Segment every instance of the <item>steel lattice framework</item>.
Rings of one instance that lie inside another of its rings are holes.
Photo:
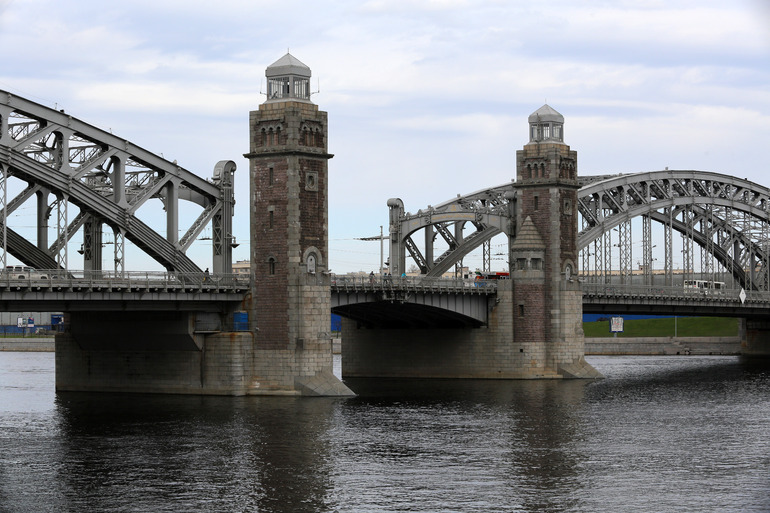
[[[512,233],[515,228],[515,193],[510,183],[489,189],[483,190],[442,203],[436,206],[429,206],[424,211],[420,210],[415,214],[405,213],[402,200],[395,198],[388,200],[390,211],[390,257],[391,273],[400,274],[406,270],[405,261],[407,250],[422,272],[429,277],[440,276],[460,261],[466,255],[479,246],[484,245],[486,263],[489,259],[489,240],[496,235],[502,233]],[[433,243],[437,235],[441,236],[448,246],[446,251],[434,258],[433,251]],[[424,255],[412,238],[413,233],[424,229],[425,243]],[[469,223],[475,228],[469,236],[464,236],[464,227]]]
[[[578,208],[581,219],[578,247],[581,251],[582,277],[589,282],[651,285],[655,282],[668,286],[685,279],[730,280],[736,289],[770,291],[770,189],[743,179],[711,172],[665,170],[637,174],[583,177],[578,195]],[[515,238],[516,214],[515,183],[509,183],[456,198],[413,214],[406,212],[400,199],[389,199],[390,219],[390,251],[391,273],[404,272],[407,251],[425,276],[440,276],[469,253],[501,232]],[[433,254],[433,243],[439,234],[449,248],[436,258]],[[422,252],[413,238],[419,230],[424,230],[424,243]],[[467,237],[462,232],[469,223],[474,229]],[[641,230],[641,237],[633,235],[634,225]],[[659,274],[653,271],[657,260],[661,269]],[[484,262],[488,259],[488,245],[484,249]],[[679,234],[681,242],[676,244],[675,233]],[[641,258],[634,267],[634,255]],[[681,257],[681,267],[675,269]]]
[[[674,248],[674,231],[681,236],[681,279],[700,279],[712,281],[731,277],[736,285],[746,289],[767,291],[769,287],[770,190],[747,180],[710,172],[665,170],[658,172],[603,177],[583,186],[579,192],[579,211],[582,217],[582,227],[579,238],[584,279],[588,281],[631,283],[633,237],[623,235],[624,230],[629,231],[632,219],[642,217],[642,260],[639,267],[645,285],[654,281],[653,250],[652,220],[658,223],[663,236],[656,239],[662,242],[662,284],[672,286],[677,252]]]
[[[233,174],[236,166],[233,161],[221,161],[215,166],[213,180],[207,180],[127,141],[68,115],[0,90],[0,266],[5,267],[7,253],[26,264],[41,269],[67,269],[69,265],[67,242],[82,228],[84,270],[100,270],[102,263],[102,225],[108,225],[114,232],[115,272],[120,275],[125,269],[125,241],[129,240],[169,271],[200,272],[200,268],[184,253],[207,226],[211,226],[213,245],[213,269],[215,273],[230,273],[232,257]],[[35,245],[8,226],[8,216],[34,194],[37,198],[37,240]],[[151,198],[162,200],[166,216],[166,236],[159,234],[136,216],[137,210]],[[196,203],[203,210],[179,238],[179,200]],[[27,187],[13,198],[8,198],[8,180],[12,176],[27,183]],[[56,240],[48,244],[48,218],[56,211]],[[70,220],[70,205],[75,205],[79,212]]]

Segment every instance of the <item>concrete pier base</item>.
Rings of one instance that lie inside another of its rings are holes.
[[[95,348],[90,344],[82,344],[70,333],[61,333],[56,336],[56,352],[55,359],[57,391],[87,391],[221,395],[246,395],[251,387],[251,350],[252,336],[247,333],[221,333],[204,336],[201,349],[193,346],[186,349],[163,348],[151,349],[137,346],[115,345]]]
[[[246,395],[333,396],[349,396],[356,395],[325,367],[312,368],[300,363],[306,359],[293,354],[277,355],[275,351],[254,351],[254,336],[247,332],[224,332],[204,336],[200,349],[191,347],[185,350],[164,348],[152,349],[127,346],[105,346],[95,349],[84,348],[69,332],[56,335],[55,345],[56,391],[120,392],[239,396]]]
[[[331,339],[312,344],[305,342],[301,348],[297,347],[288,350],[272,349],[274,350],[254,349],[253,379],[248,394],[253,395],[290,395],[313,396],[355,396],[352,391],[332,373],[333,365],[332,343]]]
[[[479,379],[521,379],[602,378],[601,374],[588,364],[582,356],[582,345],[572,345],[571,357],[563,356],[555,365],[548,355],[547,344],[530,341],[515,341],[513,334],[513,317],[505,314],[511,307],[512,296],[510,286],[502,283],[498,291],[498,302],[489,315],[487,327],[460,329],[370,329],[359,327],[356,322],[342,317],[342,377],[464,378]]]
[[[343,319],[342,356],[342,377],[459,378],[482,379],[526,379],[599,378],[603,376],[581,358],[570,364],[562,364],[556,369],[547,367],[543,361],[513,342],[501,343],[490,335],[488,328],[457,330],[380,330],[356,329],[355,323]]]
[[[332,339],[313,343],[306,342],[289,350],[260,350],[253,332],[201,332],[200,326],[211,326],[215,319],[208,315],[198,316],[194,313],[168,312],[156,315],[146,312],[124,312],[113,314],[108,313],[92,318],[79,314],[69,316],[70,331],[57,334],[55,340],[56,391],[83,391],[223,395],[244,395],[347,396],[354,395],[333,373]]]
[[[770,321],[760,320],[746,320],[746,326],[745,339],[742,343],[741,347],[741,351],[744,356],[751,357],[770,358]]]

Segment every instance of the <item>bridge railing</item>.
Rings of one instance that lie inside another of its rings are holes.
[[[405,291],[426,292],[443,292],[466,293],[493,294],[497,292],[497,280],[480,280],[457,278],[442,278],[418,276],[382,276],[378,275],[360,276],[331,275],[331,285],[333,290],[349,292],[368,292],[401,290]]]
[[[57,269],[43,270],[36,269],[17,272],[3,270],[0,274],[0,289],[57,289],[125,290],[170,291],[187,292],[196,290],[232,292],[246,291],[250,286],[249,277],[241,274],[211,274],[203,272],[191,273],[152,271],[125,271],[121,273],[104,270],[69,270]]]
[[[741,289],[724,289],[718,290],[689,288],[680,286],[603,284],[599,283],[582,283],[583,297],[606,297],[630,299],[698,301],[711,302],[740,303],[770,303],[770,292],[756,291],[743,291],[745,299],[741,300]]]

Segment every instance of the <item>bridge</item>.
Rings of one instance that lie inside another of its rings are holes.
[[[343,373],[347,376],[469,377],[478,378],[582,378],[599,376],[583,359],[582,310],[705,312],[757,319],[748,336],[751,351],[767,350],[763,313],[768,306],[768,189],[742,179],[700,171],[672,171],[596,177],[577,177],[577,153],[563,142],[564,117],[546,104],[529,117],[529,142],[517,153],[516,180],[407,213],[400,198],[389,199],[389,274],[351,282],[330,274],[328,256],[328,126],[326,114],[310,101],[310,69],[288,53],[266,69],[268,99],[249,115],[249,143],[251,271],[248,281],[231,273],[234,161],[220,160],[208,180],[61,110],[56,110],[0,90],[0,268],[6,270],[11,255],[30,271],[0,273],[0,307],[65,311],[68,330],[56,336],[57,389],[222,394],[348,395],[353,393],[332,374],[329,310],[344,314]],[[493,238],[504,237],[510,278],[491,282],[441,279],[473,250],[482,248],[485,271],[490,269]],[[186,253],[206,228],[212,231],[212,272],[202,270]],[[164,270],[141,272],[128,270],[127,241]],[[35,204],[35,233],[13,225],[13,213],[29,201]],[[683,290],[694,281],[723,284],[718,295]],[[408,254],[420,271],[419,278],[402,278]],[[180,210],[198,212],[190,224],[180,229]],[[163,208],[144,214],[152,199]],[[103,247],[112,243],[112,255],[103,255]]]
[[[250,291],[250,282],[232,274],[232,233],[234,161],[224,160],[215,164],[211,179],[205,179],[126,140],[65,113],[0,90],[0,307],[12,311],[64,311],[67,331],[57,335],[57,390],[107,390],[191,393],[238,393],[244,386],[232,382],[238,372],[221,333],[232,330],[236,312],[244,309],[244,299]],[[212,241],[212,271],[201,269],[186,253],[204,230],[210,230]],[[139,272],[128,269],[126,248],[131,244],[165,271]],[[35,226],[32,233],[14,225],[15,213],[29,202],[34,204]],[[180,226],[180,211],[197,212],[188,227]],[[141,212],[152,200],[160,204],[143,217]],[[162,220],[161,232],[146,221]],[[23,266],[10,266],[9,256],[19,260]],[[112,255],[102,254],[105,246],[112,245]],[[228,366],[230,375],[219,375],[221,367]]]
[[[636,174],[582,177],[578,197],[578,213],[583,227],[578,236],[581,266],[575,277],[583,283],[584,310],[589,311],[721,315],[748,317],[762,316],[770,306],[769,252],[770,240],[770,190],[757,184],[730,176],[709,172],[664,170]],[[489,271],[492,238],[502,233],[515,237],[517,188],[514,182],[486,189],[419,210],[416,214],[406,213],[399,199],[388,201],[391,213],[390,262],[395,262],[393,274],[405,269],[405,257],[407,252],[421,271],[420,278],[410,278],[409,283],[425,283],[436,288],[440,276],[455,267],[460,269],[464,256],[482,247],[485,273]],[[725,287],[717,291],[683,287],[687,280],[721,284]],[[440,253],[434,248],[437,234],[444,246]],[[497,286],[495,281],[483,282],[485,292]],[[682,260],[684,268],[675,270],[675,255]],[[332,286],[339,293],[345,293],[344,287]],[[658,246],[661,259],[652,257]],[[632,237],[633,231],[641,231],[642,237]],[[660,226],[653,231],[653,220]],[[632,265],[636,254],[637,269]]]
[[[665,170],[656,172],[580,177],[576,200],[579,231],[577,238],[580,265],[571,278],[582,283],[582,311],[604,313],[730,316],[748,319],[749,338],[757,345],[757,337],[764,337],[767,314],[770,309],[769,246],[770,238],[770,189],[747,180],[713,172]],[[390,211],[389,258],[393,276],[405,271],[407,254],[420,270],[420,277],[410,278],[411,291],[349,294],[349,286],[333,286],[335,311],[356,321],[356,327],[398,326],[408,304],[432,305],[455,314],[451,321],[420,311],[410,325],[428,327],[444,321],[447,325],[468,325],[465,303],[470,302],[469,288],[438,294],[433,290],[421,296],[415,285],[423,283],[435,289],[440,276],[455,268],[455,276],[460,274],[465,256],[481,248],[484,273],[490,270],[492,238],[502,234],[507,237],[507,261],[514,277],[518,271],[531,272],[542,267],[539,259],[520,258],[513,250],[523,224],[518,203],[520,186],[516,181],[461,196],[408,213],[400,199],[394,198],[387,202]],[[499,299],[496,295],[484,295],[488,307],[476,309],[490,315]],[[487,293],[505,282],[482,282]],[[408,298],[400,310],[393,307],[400,297]]]
[[[768,242],[770,238],[769,206],[770,190],[749,181],[713,172],[664,170],[635,174],[581,177],[577,203],[581,229],[578,240],[583,280],[590,283],[658,283],[672,286],[675,273],[680,281],[690,279],[729,280],[730,286],[767,292],[770,285],[768,274]],[[459,263],[473,250],[483,247],[483,271],[489,271],[491,258],[490,239],[502,233],[515,236],[517,185],[513,182],[465,195],[412,213],[406,212],[400,199],[389,200],[391,230],[389,260],[393,265],[392,275],[406,271],[405,260],[407,252],[424,276],[441,276]],[[443,251],[434,258],[437,234],[443,244]],[[682,260],[681,271],[675,272],[675,255]],[[654,258],[654,250],[659,244],[662,249],[661,259]],[[634,242],[632,228],[641,235],[641,241]],[[674,231],[681,236],[680,244],[675,244]],[[636,253],[639,273],[632,268]],[[660,226],[660,230],[652,231],[652,220]],[[662,274],[653,272],[656,260]]]
[[[234,274],[222,275],[207,275],[203,273],[184,273],[141,271],[125,271],[119,274],[103,271],[69,271],[65,273],[60,270],[39,270],[40,277],[19,277],[7,272],[0,275],[0,308],[4,311],[85,311],[89,312],[108,311],[173,311],[218,312],[222,310],[222,303],[240,304],[249,289],[249,279]]]

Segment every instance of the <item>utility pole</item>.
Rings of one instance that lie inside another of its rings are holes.
[[[381,224],[380,229],[380,235],[376,236],[357,238],[357,240],[368,241],[380,240],[380,265],[379,270],[381,277],[384,273],[384,253],[383,240],[389,240],[391,236],[383,236],[383,227]]]

